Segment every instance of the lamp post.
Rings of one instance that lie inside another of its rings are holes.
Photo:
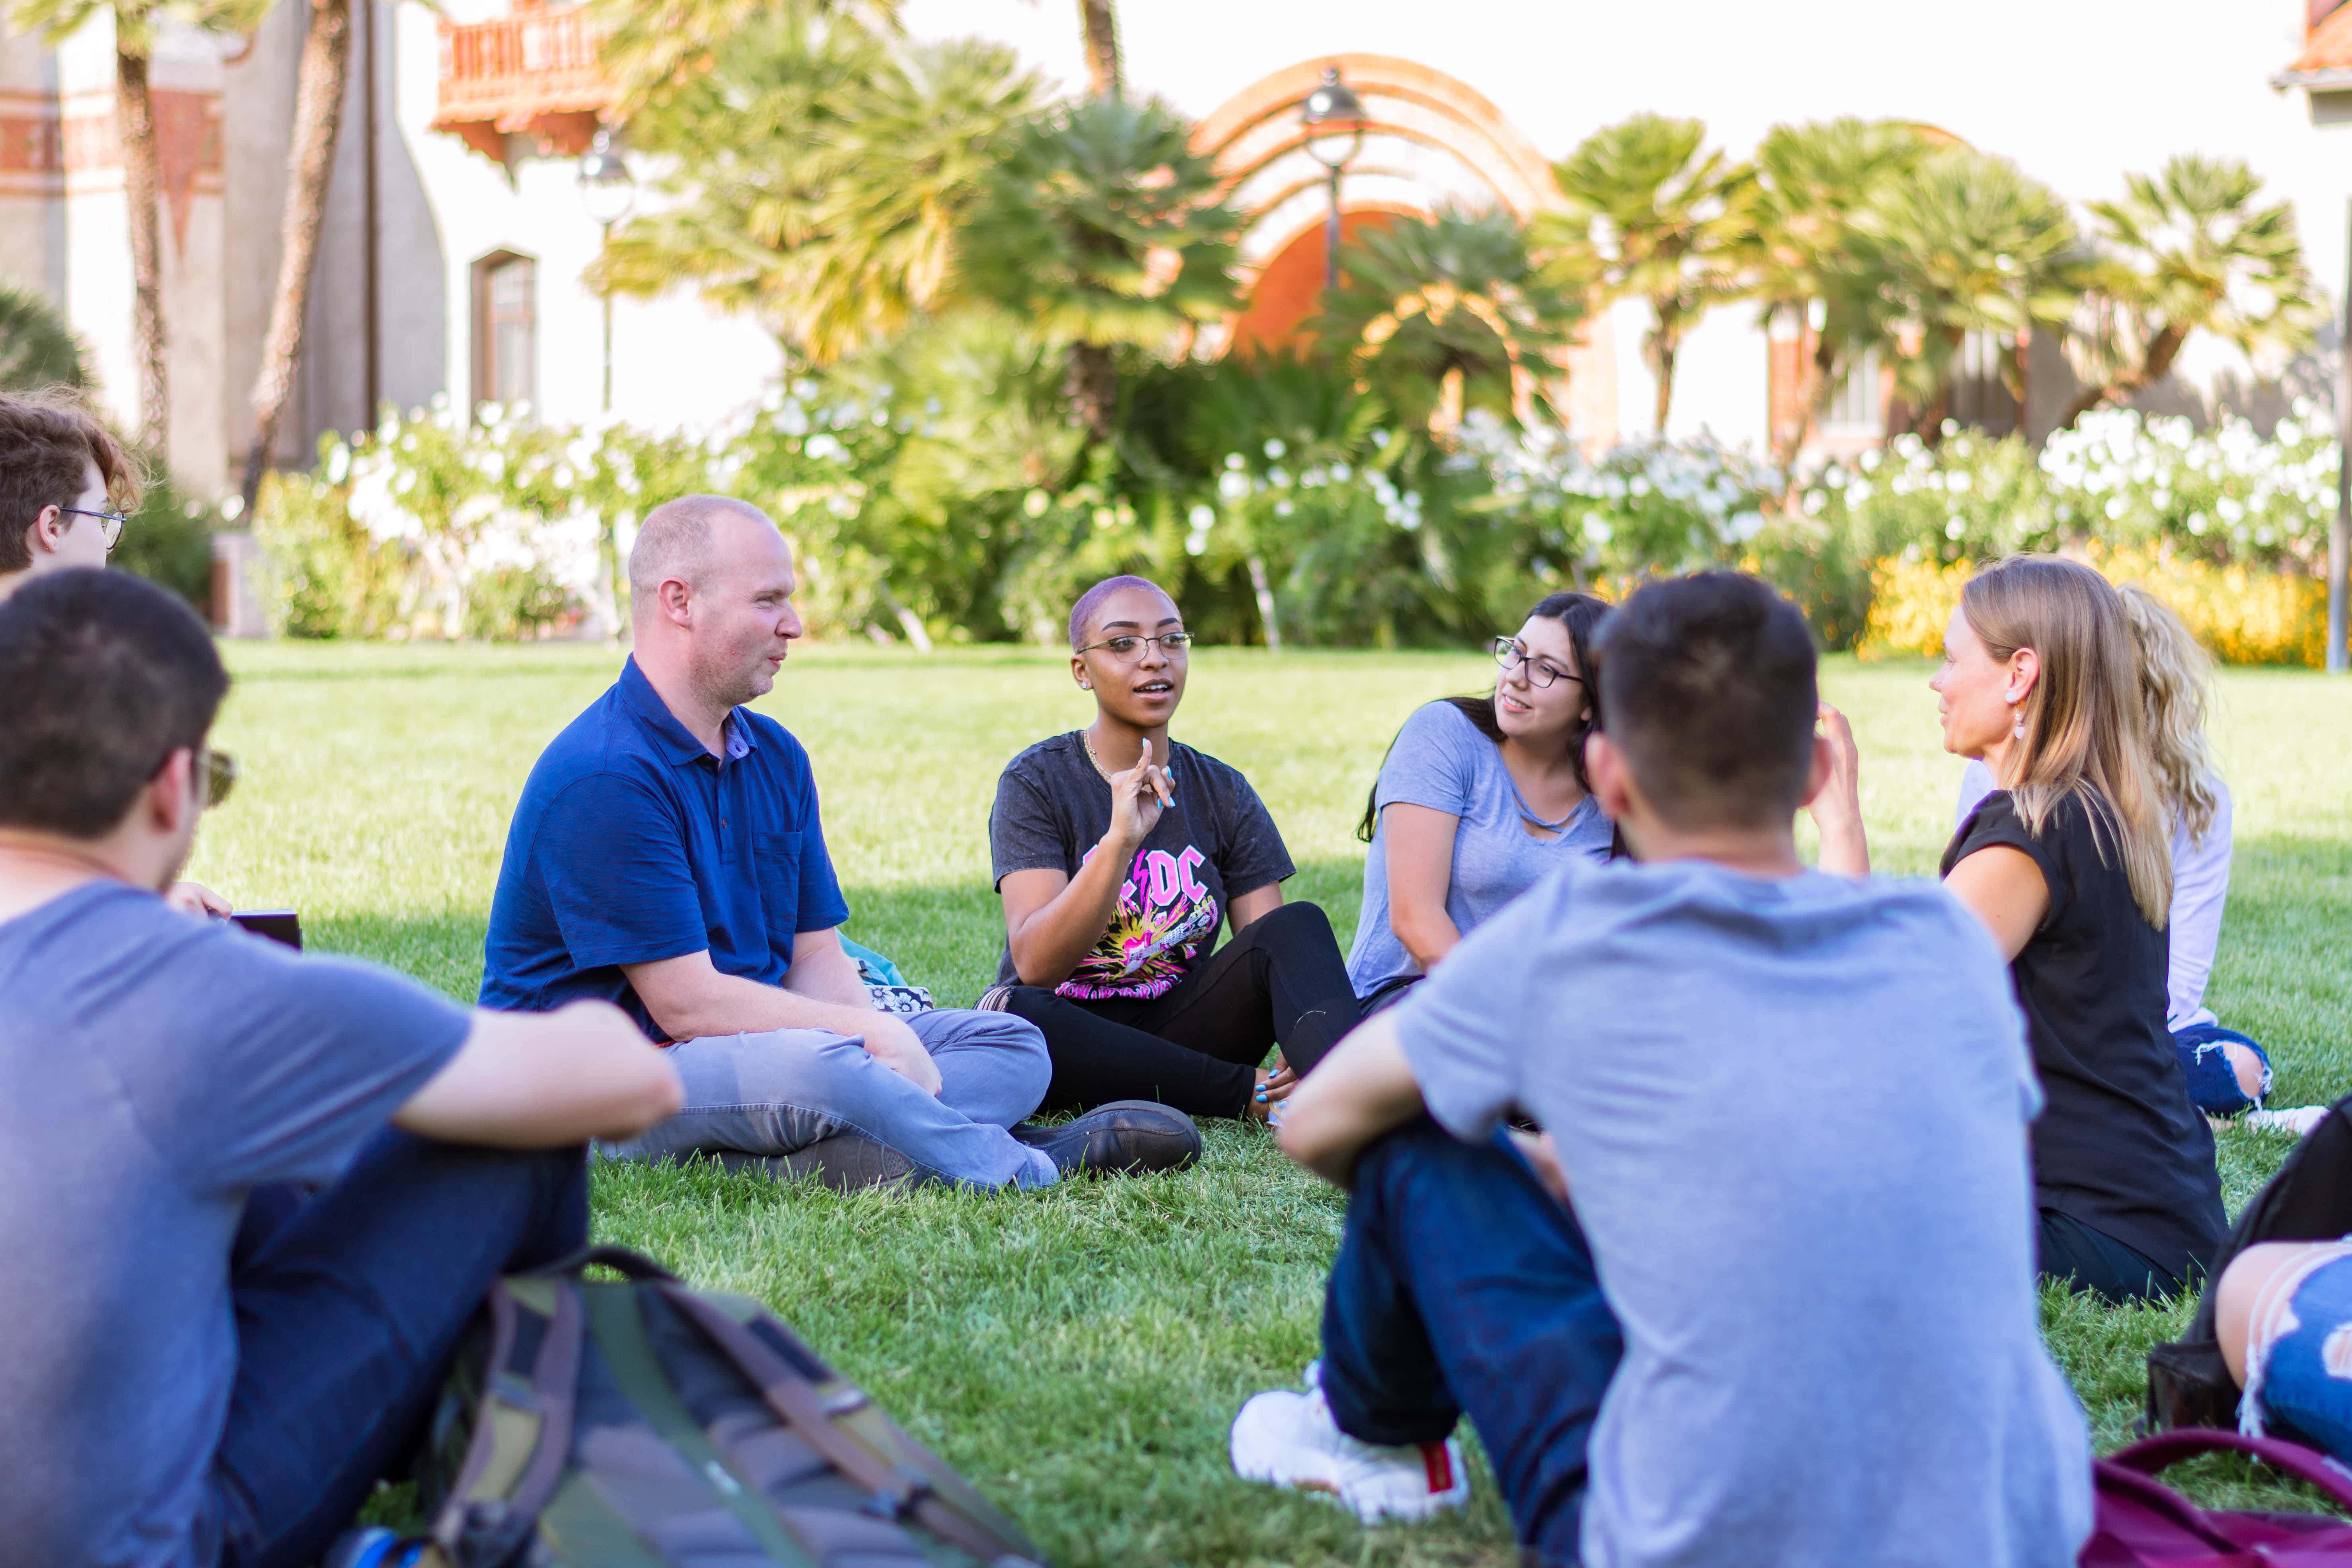
[[[590,149],[580,160],[578,180],[583,204],[590,218],[600,226],[603,242],[608,245],[613,228],[631,214],[635,195],[635,183],[621,153],[613,146],[609,131],[596,131]],[[602,410],[609,414],[612,406],[614,310],[611,292],[608,289],[602,293]]]
[[[1337,287],[1341,231],[1340,185],[1342,172],[1361,149],[1365,132],[1365,108],[1357,95],[1343,83],[1338,67],[1326,67],[1321,82],[1300,104],[1300,120],[1311,134],[1306,144],[1308,154],[1326,168],[1328,205],[1325,233],[1326,262],[1324,289],[1327,295]],[[1340,148],[1344,138],[1344,148],[1332,157],[1324,148]]]
[[[614,226],[630,215],[635,196],[635,183],[621,153],[612,145],[610,132],[599,129],[579,165],[578,183],[583,207],[590,218],[600,226],[603,245],[608,246]],[[623,623],[623,580],[614,519],[608,509],[600,522],[600,550],[613,613],[607,641],[617,646]],[[613,404],[614,305],[609,287],[602,291],[602,412],[609,416]]]

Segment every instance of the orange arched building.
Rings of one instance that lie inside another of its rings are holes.
[[[1326,171],[1307,150],[1312,134],[1299,118],[1299,105],[1331,67],[1364,105],[1362,146],[1342,174],[1342,240],[1402,215],[1426,216],[1448,202],[1471,208],[1504,206],[1524,220],[1556,202],[1548,162],[1486,98],[1458,79],[1414,61],[1377,54],[1349,53],[1298,62],[1261,78],[1202,119],[1194,133],[1194,147],[1213,156],[1235,205],[1250,216],[1243,246],[1245,306],[1230,328],[1229,347],[1262,351],[1286,345],[1314,310],[1325,278]],[[1605,445],[1617,437],[1614,348],[1608,317],[1596,314],[1566,358],[1566,410],[1579,437]]]

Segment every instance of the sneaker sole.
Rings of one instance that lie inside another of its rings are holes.
[[[766,1156],[723,1151],[710,1156],[731,1173],[763,1173],[779,1182],[810,1180],[834,1192],[850,1192],[886,1187],[908,1187],[922,1184],[922,1175],[908,1159],[876,1140],[849,1132],[821,1140],[788,1155]]]
[[[1427,1469],[1433,1464],[1443,1464],[1451,1485],[1410,1500],[1350,1497],[1338,1479],[1321,1467],[1284,1474],[1265,1450],[1277,1445],[1260,1442],[1255,1430],[1244,1438],[1244,1415],[1236,1417],[1229,1439],[1229,1456],[1234,1474],[1241,1479],[1327,1497],[1347,1510],[1367,1527],[1385,1522],[1420,1522],[1466,1504],[1469,1488],[1457,1444],[1424,1445],[1423,1462],[1428,1479],[1433,1487],[1440,1478]],[[1311,1449],[1287,1450],[1295,1456],[1303,1453],[1319,1458],[1326,1457]],[[1433,1447],[1439,1451],[1434,1458],[1426,1451]]]

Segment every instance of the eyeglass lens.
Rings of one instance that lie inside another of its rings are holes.
[[[205,753],[204,794],[205,808],[220,805],[230,796],[237,779],[238,771],[233,757],[225,752],[209,751]]]
[[[1529,656],[1512,637],[1497,637],[1493,647],[1497,664],[1507,669],[1524,665],[1530,684],[1539,689],[1549,688],[1562,674],[1544,660]]]
[[[1189,633],[1177,632],[1152,637],[1121,637],[1109,638],[1098,645],[1121,659],[1134,659],[1141,657],[1146,647],[1156,642],[1170,656],[1183,656],[1187,651],[1192,638]]]

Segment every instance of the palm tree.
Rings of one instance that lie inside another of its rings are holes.
[[[1117,97],[1122,89],[1122,72],[1115,0],[1078,0],[1083,44],[1091,92],[1097,97]]]
[[[631,119],[649,102],[729,66],[732,48],[755,26],[782,13],[806,18],[836,17],[856,33],[897,37],[900,0],[590,0],[592,23],[604,32],[599,59],[619,91],[614,112],[617,118]]]
[[[341,125],[351,58],[351,0],[311,0],[299,70],[296,109],[289,153],[285,205],[281,217],[280,266],[260,363],[250,396],[254,428],[242,476],[241,492],[246,514],[251,514],[299,367],[309,294]]]
[[[969,294],[1067,343],[1067,399],[1073,418],[1100,442],[1111,434],[1118,388],[1116,349],[1165,350],[1232,309],[1238,216],[1223,204],[1212,160],[1189,146],[1190,124],[1162,103],[1107,97],[1083,100],[1032,118],[1012,134],[985,202],[963,237],[962,286]]]
[[[0,392],[24,392],[58,384],[79,388],[87,384],[82,347],[68,322],[43,296],[28,289],[0,282]]]
[[[1755,155],[1756,182],[1742,210],[1751,229],[1740,242],[1767,315],[1780,313],[1811,334],[1811,352],[1801,358],[1795,426],[1773,431],[1775,464],[1792,475],[1796,459],[1852,369],[1882,331],[1883,304],[1874,293],[1853,287],[1848,252],[1856,218],[1925,158],[1929,143],[1912,124],[1846,118],[1825,122],[1776,126],[1765,136]]]
[[[12,16],[16,26],[39,33],[53,45],[63,41],[102,10],[111,15],[116,58],[116,117],[124,160],[134,285],[133,331],[140,377],[140,441],[159,457],[168,449],[169,404],[166,326],[162,300],[159,155],[148,72],[159,20],[168,17],[206,31],[248,34],[267,14],[274,0],[19,0]]]
[[[1853,295],[1879,300],[1879,329],[1896,350],[1896,389],[1916,414],[1914,426],[1931,445],[1939,438],[1955,365],[1969,332],[1990,332],[2017,346],[2002,362],[2002,378],[2022,409],[2026,395],[2024,347],[2033,328],[2062,328],[2080,299],[2082,272],[2075,229],[2063,200],[2007,160],[1953,145],[1934,150],[1901,180],[1893,182],[1853,222],[1841,282]]]
[[[1649,303],[1654,320],[1643,348],[1656,382],[1655,420],[1659,435],[1666,431],[1678,349],[1686,332],[1709,308],[1741,292],[1735,244],[1741,226],[1737,209],[1754,175],[1719,151],[1703,152],[1704,122],[1642,114],[1594,133],[1552,170],[1569,211],[1539,217],[1536,239],[1541,247],[1587,252],[1599,266],[1603,299],[1639,298]]]
[[[984,196],[1006,132],[1036,107],[1043,88],[1008,49],[971,40],[914,47],[845,17],[799,5],[747,26],[708,71],[653,97],[630,125],[635,146],[676,161],[664,184],[680,202],[620,227],[588,276],[592,286],[650,296],[690,278],[713,304],[759,314],[800,363],[821,366],[883,341],[943,302],[956,278],[960,235]]]
[[[2064,426],[2104,404],[2126,399],[2165,376],[2189,334],[2202,331],[2221,335],[2252,357],[2266,352],[2292,353],[2308,346],[2324,311],[2305,263],[2292,207],[2285,202],[2260,205],[2261,181],[2243,163],[2187,154],[2174,157],[2158,176],[2131,175],[2122,201],[2092,203],[2101,251],[2069,345],[2086,386],[2066,411]]]
[[[1550,356],[1567,345],[1572,328],[1586,314],[1586,293],[1530,258],[1524,229],[1508,211],[1473,212],[1447,206],[1429,219],[1408,217],[1361,231],[1349,262],[1344,286],[1318,329],[1318,341],[1352,362],[1361,377],[1399,414],[1444,435],[1472,407],[1483,407],[1508,420],[1523,416],[1540,400],[1555,369]]]

